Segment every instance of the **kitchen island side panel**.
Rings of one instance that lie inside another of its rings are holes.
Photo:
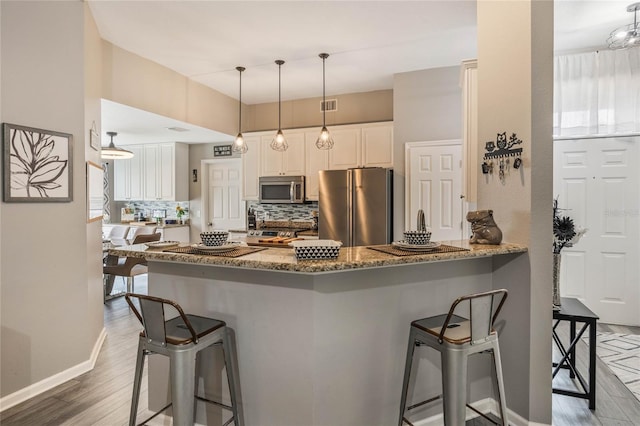
[[[225,320],[236,332],[244,412],[246,425],[388,425],[397,422],[401,386],[410,322],[415,319],[446,312],[454,299],[460,295],[489,290],[492,285],[492,258],[478,258],[447,262],[414,264],[317,274],[296,273],[150,261],[149,294],[173,299],[182,305],[186,312]],[[425,348],[416,352],[414,364],[415,386],[412,392],[414,400],[440,393],[440,359]],[[492,397],[488,358],[475,364],[471,379],[470,401]],[[166,377],[155,361],[150,364],[149,402],[158,408],[166,398]],[[199,409],[198,423],[220,425],[220,415]],[[217,389],[207,389],[207,396],[222,393],[224,379],[211,381]],[[440,406],[417,413],[419,417],[438,413]]]

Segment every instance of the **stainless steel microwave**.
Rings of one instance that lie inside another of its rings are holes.
[[[275,203],[298,204],[304,203],[305,197],[305,176],[267,176],[259,178],[259,203]]]

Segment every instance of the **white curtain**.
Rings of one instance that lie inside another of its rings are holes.
[[[556,56],[554,67],[554,136],[589,135],[610,135],[640,132],[640,47],[624,50],[604,51],[562,56]]]

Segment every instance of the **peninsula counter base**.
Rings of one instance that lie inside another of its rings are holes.
[[[175,300],[189,313],[222,319],[236,332],[242,399],[245,421],[248,426],[350,425],[357,426],[396,425],[410,322],[423,317],[446,312],[454,299],[461,295],[489,290],[495,286],[493,257],[472,257],[459,260],[402,264],[398,265],[317,273],[282,271],[186,263],[149,259],[149,294]],[[440,390],[440,362],[435,352],[420,348],[409,398],[414,401],[438,394]],[[205,352],[207,360],[199,359],[204,377],[199,387],[207,396],[228,398],[225,373],[210,374],[222,365],[220,356]],[[150,357],[149,395],[151,408],[162,407],[168,396],[167,366],[162,357]],[[494,397],[489,371],[490,359],[482,357],[470,367],[471,401]],[[223,417],[219,409],[198,406],[198,424],[219,425]],[[427,417],[442,410],[437,404],[415,412],[417,417]],[[501,267],[523,256],[519,253],[501,254]]]

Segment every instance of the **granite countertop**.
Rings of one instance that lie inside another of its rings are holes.
[[[397,256],[388,254],[365,247],[341,247],[339,257],[334,260],[297,260],[292,249],[288,248],[271,248],[236,258],[208,255],[187,254],[164,252],[160,249],[151,249],[143,244],[113,248],[109,250],[109,254],[120,256],[140,257],[152,261],[160,261],[256,269],[310,273],[316,273],[362,269],[408,264],[449,261],[527,252],[527,247],[522,245],[506,243],[498,245],[471,245],[466,241],[444,241],[440,243],[458,247],[469,248],[469,251],[462,251],[445,253],[419,254],[407,256]]]

